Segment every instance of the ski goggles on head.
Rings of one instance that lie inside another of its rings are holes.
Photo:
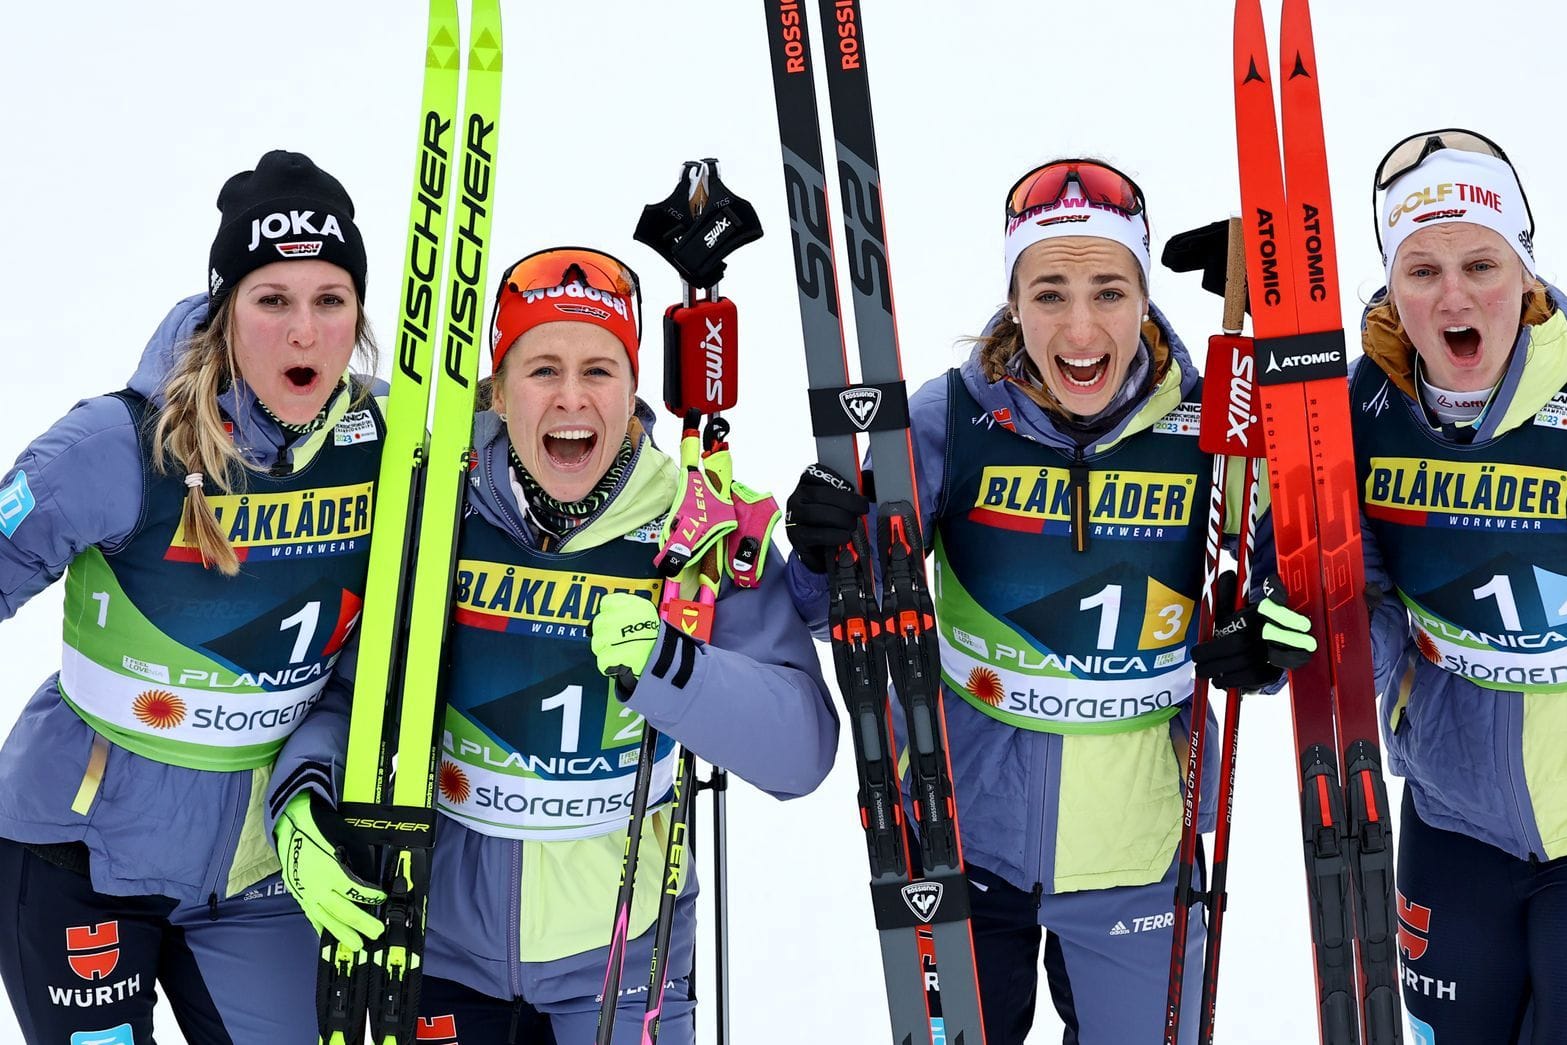
[[[1378,197],[1393,187],[1400,179],[1421,167],[1435,154],[1444,150],[1470,154],[1485,159],[1468,163],[1488,164],[1495,161],[1505,168],[1515,186],[1523,206],[1526,238],[1531,244],[1535,226],[1530,205],[1511,161],[1499,145],[1480,133],[1461,128],[1445,128],[1409,135],[1390,148],[1375,170],[1372,199],[1379,247],[1386,247],[1386,236]],[[1476,211],[1466,217],[1482,225],[1493,226],[1499,223]],[[1405,207],[1413,208],[1418,201],[1412,198]],[[1507,228],[1498,228],[1505,238],[1509,238]],[[1525,261],[1532,268],[1532,257]],[[1491,176],[1503,173],[1498,169]]]
[[[635,374],[642,327],[640,282],[631,267],[608,253],[578,246],[545,249],[523,257],[505,270],[497,287],[491,328],[493,369],[498,369],[507,348],[531,327],[554,321],[578,321],[600,325],[618,337],[626,348]]]
[[[1044,240],[1059,237],[1091,237],[1107,239],[1127,247],[1138,264],[1145,289],[1151,276],[1150,230],[1142,191],[1129,177],[1099,161],[1066,158],[1048,163],[1031,171],[1016,182],[1007,197],[1004,250],[1005,275],[1008,295],[1012,294],[1017,261],[1028,248]],[[1077,195],[1068,196],[1068,185],[1078,186]]]
[[[1125,174],[1099,161],[1079,159],[1065,159],[1052,162],[1027,173],[1014,184],[1007,197],[1007,217],[1009,222],[1040,208],[1054,206],[1065,196],[1068,184],[1076,183],[1085,200],[1117,209],[1128,215],[1142,214],[1144,210],[1144,197],[1139,187]]]
[[[1396,179],[1414,169],[1433,153],[1444,148],[1492,156],[1512,164],[1500,146],[1490,139],[1476,132],[1458,128],[1449,128],[1414,134],[1395,144],[1386,154],[1376,169],[1375,188],[1380,191],[1388,188]]]

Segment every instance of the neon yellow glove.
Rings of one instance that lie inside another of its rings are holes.
[[[335,849],[320,831],[311,812],[311,795],[307,791],[290,799],[274,828],[284,883],[318,933],[325,930],[352,952],[364,947],[365,940],[380,937],[384,927],[377,917],[363,909],[360,904],[379,904],[387,898],[383,892],[349,872],[338,859]]]
[[[624,690],[630,692],[647,665],[659,634],[660,622],[657,607],[648,599],[627,593],[618,592],[605,595],[600,601],[597,613],[590,624],[590,642],[600,673],[615,679]]]

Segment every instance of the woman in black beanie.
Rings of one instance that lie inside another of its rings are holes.
[[[273,770],[330,779],[332,767],[291,761],[288,739],[323,687],[354,629],[364,585],[383,422],[370,381],[349,371],[351,356],[373,373],[373,350],[362,306],[367,265],[352,202],[341,184],[302,154],[274,151],[223,185],[205,292],[178,303],[152,338],[127,389],[81,402],[27,448],[0,480],[0,620],[62,575],[66,577],[63,666],[34,692],[0,755],[0,971],[28,1042],[150,1043],[156,980],[190,1043],[274,1043],[314,1041],[315,930],[280,878],[264,797]],[[346,880],[319,879],[319,887],[353,889]]]

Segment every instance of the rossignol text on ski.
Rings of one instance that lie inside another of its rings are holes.
[[[932,601],[926,580],[907,399],[896,332],[877,155],[866,67],[864,21],[858,0],[820,0],[821,23],[835,28],[839,45],[825,71],[834,129],[859,348],[860,382],[850,378],[842,328],[807,12],[796,0],[764,0],[818,458],[838,475],[860,480],[857,434],[866,432],[875,462],[879,557],[873,569],[869,537],[863,531],[830,562],[830,620],[834,661],[853,736],[861,815],[871,867],[873,901],[895,1045],[979,1045],[984,1039],[968,902],[947,749]],[[916,819],[923,878],[912,877],[888,695],[889,674],[909,738],[909,798]]]

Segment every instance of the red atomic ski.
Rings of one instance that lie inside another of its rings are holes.
[[[1282,164],[1270,64],[1259,0],[1236,0],[1234,66],[1237,140],[1250,287],[1278,566],[1294,608],[1310,617],[1320,654],[1290,675],[1321,1037],[1324,1045],[1391,1045],[1401,1042],[1392,902],[1392,839],[1377,731],[1353,454],[1348,438],[1347,359],[1339,302],[1330,195],[1309,9],[1305,0],[1284,0],[1279,67],[1284,134]]]

